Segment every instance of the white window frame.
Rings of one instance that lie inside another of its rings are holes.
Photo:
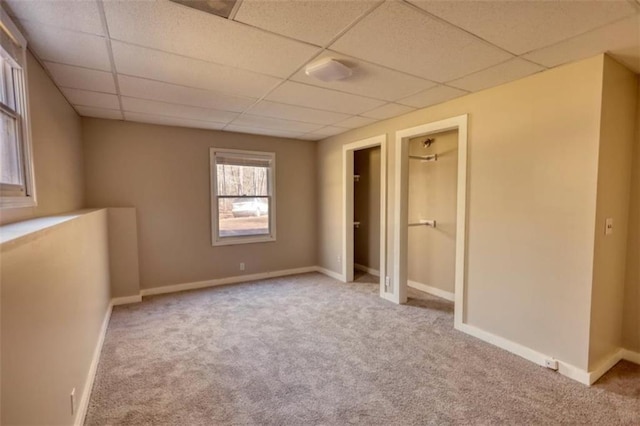
[[[211,218],[212,246],[218,246],[270,242],[276,241],[276,190],[275,186],[276,180],[276,154],[273,152],[255,151],[231,149],[217,148],[212,147],[210,150],[210,174]],[[267,174],[268,179],[269,205],[269,233],[262,235],[255,235],[224,237],[219,237],[218,220],[218,207],[219,203],[216,161],[216,154],[231,154],[237,156],[259,157],[270,160],[271,165]]]
[[[18,123],[17,135],[20,152],[20,169],[24,183],[24,191],[19,195],[3,195],[0,191],[0,209],[31,207],[37,206],[31,137],[30,114],[28,99],[27,52],[26,54],[27,41],[2,7],[0,7],[0,31],[6,34],[20,49],[17,59],[7,54],[5,58],[14,71],[14,86],[16,94],[16,111],[7,108],[3,108],[8,114],[16,116]],[[3,48],[0,53],[11,50],[7,47]]]

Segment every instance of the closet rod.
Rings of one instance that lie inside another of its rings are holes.
[[[409,159],[417,159],[426,162],[437,161],[438,157],[437,154],[430,154],[432,155],[418,156],[409,156]]]
[[[417,223],[409,223],[408,226],[427,226],[431,227],[436,228],[436,220],[421,220]]]

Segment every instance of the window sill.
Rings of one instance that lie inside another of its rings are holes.
[[[234,245],[249,244],[269,242],[275,242],[276,240],[275,236],[269,236],[259,236],[237,237],[228,237],[218,240],[213,240],[212,246],[219,246]]]
[[[0,209],[19,208],[33,207],[37,206],[37,202],[34,196],[17,196],[13,197],[0,197]]]

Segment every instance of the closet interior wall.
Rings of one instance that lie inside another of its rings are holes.
[[[354,265],[356,269],[367,270],[374,273],[380,270],[380,200],[381,178],[380,174],[381,150],[378,146],[360,150],[354,151],[354,174],[357,179],[354,183],[354,222],[359,222],[358,227],[354,229]]]
[[[456,219],[458,136],[457,129],[432,135],[415,138],[409,141],[409,182],[408,223],[413,224],[426,220],[435,220],[435,227],[427,226],[410,226],[408,233],[408,278],[410,286],[420,285],[432,287],[453,294],[455,281]],[[425,161],[418,158],[433,155],[437,156],[435,161]],[[434,140],[429,146],[424,145],[427,138]]]

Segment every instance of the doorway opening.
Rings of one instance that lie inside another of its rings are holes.
[[[407,288],[411,285],[432,293],[439,292],[441,297],[454,299],[454,324],[456,328],[464,322],[466,235],[467,142],[467,114],[407,129],[396,132],[395,156],[396,160],[394,211],[394,238],[393,281],[389,293],[394,303],[407,303]],[[420,257],[430,255],[445,264],[436,265],[430,260],[421,262]],[[418,259],[409,264],[409,244],[412,249],[423,251],[414,254]],[[438,184],[435,179],[447,181],[440,190],[434,189]],[[410,186],[410,176],[417,180]],[[419,282],[416,277],[430,282]],[[453,289],[450,281],[453,272]],[[451,176],[455,174],[455,185]],[[429,167],[437,164],[442,167]],[[411,240],[408,232],[412,232]]]
[[[455,291],[455,268],[457,188],[458,131],[456,129],[408,139],[408,218],[407,285],[411,288],[446,299],[453,302]]]
[[[364,272],[379,276],[380,295],[387,298],[387,292],[385,286],[386,264],[386,135],[380,135],[343,146],[343,181],[344,185],[343,196],[344,209],[343,224],[342,277],[345,282],[354,281],[354,268]]]

